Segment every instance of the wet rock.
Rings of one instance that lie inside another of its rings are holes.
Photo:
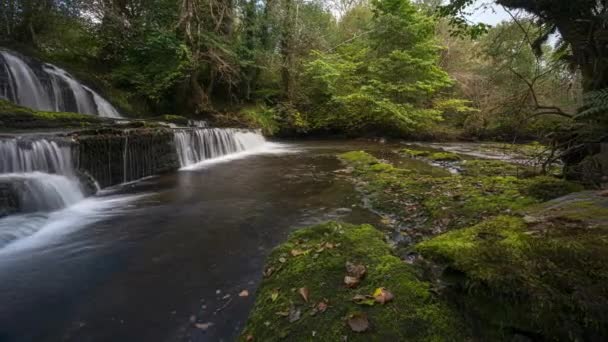
[[[348,214],[352,212],[352,209],[348,208],[339,208],[335,210],[335,213],[338,215],[344,215]]]

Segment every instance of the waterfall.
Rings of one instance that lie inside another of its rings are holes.
[[[13,209],[22,212],[51,211],[60,209],[73,204],[83,199],[85,195],[76,174],[72,157],[72,148],[70,143],[53,141],[42,138],[11,138],[0,141],[0,184],[5,191],[1,193],[5,198],[0,198],[0,203],[12,203]],[[4,208],[0,208],[0,212],[5,212]]]
[[[85,197],[83,192],[78,182],[66,176],[39,172],[33,172],[31,173],[7,174],[0,175],[0,182],[10,183],[15,189],[20,206],[20,211],[25,212],[50,211],[61,209],[78,202]]]
[[[57,142],[44,139],[29,140],[15,139],[9,139],[7,140],[0,140],[0,173],[21,173],[37,171],[48,173],[55,173],[65,175],[73,175],[73,167],[71,146],[65,144],[61,146]]]
[[[48,111],[76,112],[84,114],[98,115],[102,117],[117,118],[121,117],[118,111],[106,100],[90,88],[83,85],[66,71],[51,64],[45,64],[41,66],[35,66],[16,54],[0,49],[0,97],[24,106],[39,110]]]
[[[239,129],[202,128],[196,129],[184,129],[175,131],[175,143],[179,161],[181,166],[183,167],[198,163],[207,160],[260,147],[266,143],[265,139],[259,132]]]
[[[188,125],[189,127],[204,128],[208,128],[209,126],[207,122],[203,120],[188,120]]]

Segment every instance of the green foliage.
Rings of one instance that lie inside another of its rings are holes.
[[[266,269],[267,274],[256,294],[256,300],[241,338],[244,342],[249,335],[259,341],[308,341],[312,338],[322,341],[336,341],[348,339],[348,341],[452,341],[465,339],[466,330],[452,310],[434,298],[428,283],[418,280],[412,267],[391,254],[391,249],[384,241],[383,234],[370,225],[357,226],[341,223],[330,222],[316,226],[300,229],[291,234],[288,241],[276,248],[267,260]],[[388,289],[394,296],[394,300],[383,305],[358,305],[352,300],[355,295],[372,294],[379,286]],[[345,267],[346,261],[365,265],[367,272],[357,289],[350,289],[344,286]],[[356,312],[365,312],[372,328],[363,334],[351,331],[346,322],[349,315]],[[297,321],[290,322],[288,317],[280,317],[281,312],[289,313],[298,309],[302,314]],[[314,306],[326,300],[329,308],[324,312],[314,312]],[[308,303],[304,301],[298,293],[299,288],[309,289]],[[323,247],[330,243],[331,248]],[[299,252],[295,257],[293,251]]]
[[[268,136],[272,136],[279,132],[280,128],[278,120],[278,115],[274,109],[263,105],[262,106],[258,106],[247,108],[241,111],[241,114],[244,118],[246,124],[250,127],[257,128],[261,129],[264,134]]]
[[[130,88],[135,90],[137,95],[145,98],[154,103],[165,101],[169,91],[186,76],[192,66],[192,56],[187,46],[182,43],[174,32],[158,30],[147,35],[144,41],[131,47],[126,52],[125,62],[112,71],[112,80],[117,86]]]
[[[314,52],[314,59],[305,65],[306,90],[309,100],[313,105],[310,115],[313,128],[357,132],[373,130],[383,130],[384,132],[402,134],[441,119],[441,111],[433,108],[429,104],[430,99],[441,89],[451,85],[451,81],[445,72],[437,65],[438,49],[433,39],[433,26],[430,19],[417,11],[415,7],[407,0],[387,0],[374,2],[373,7],[373,17],[370,23],[370,33],[365,37],[339,47],[333,52],[328,53]]]

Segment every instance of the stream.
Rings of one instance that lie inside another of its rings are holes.
[[[379,224],[379,217],[361,206],[361,198],[349,182],[334,175],[342,167],[335,156],[339,152],[361,149],[381,151],[391,150],[385,145],[364,141],[309,141],[305,142],[274,143],[267,149],[211,160],[177,172],[111,188],[66,208],[46,215],[30,214],[13,216],[3,219],[42,225],[36,233],[0,248],[0,341],[232,341],[237,337],[245,322],[260,280],[265,258],[293,229],[329,220]],[[213,324],[206,330],[194,328],[193,321]],[[242,298],[237,294],[246,289],[250,295]]]

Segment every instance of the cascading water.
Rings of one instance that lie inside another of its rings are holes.
[[[5,50],[0,50],[0,97],[24,106],[39,110],[50,111],[76,112],[84,114],[98,115],[102,117],[117,118],[121,117],[118,111],[107,101],[94,91],[79,82],[66,71],[50,64],[45,64],[41,66],[32,65],[23,58],[16,54]]]
[[[37,171],[71,176],[73,173],[72,153],[70,145],[61,145],[57,142],[44,139],[39,139],[30,141],[26,140],[9,139],[7,140],[0,140],[0,174],[9,173],[21,173]]]
[[[207,128],[209,129],[184,129],[175,131],[175,143],[180,164],[183,168],[197,163],[231,154],[262,147],[266,142],[260,132],[247,130],[235,129]]]
[[[9,216],[0,219],[0,247],[20,238],[34,234],[41,226],[40,221],[50,212],[62,209],[80,202],[86,197],[79,180],[76,175],[72,158],[72,151],[70,142],[59,142],[41,138],[24,139],[20,138],[10,138],[0,141],[0,216],[11,214],[20,214],[15,216]],[[30,215],[28,220],[23,220],[22,215]]]

